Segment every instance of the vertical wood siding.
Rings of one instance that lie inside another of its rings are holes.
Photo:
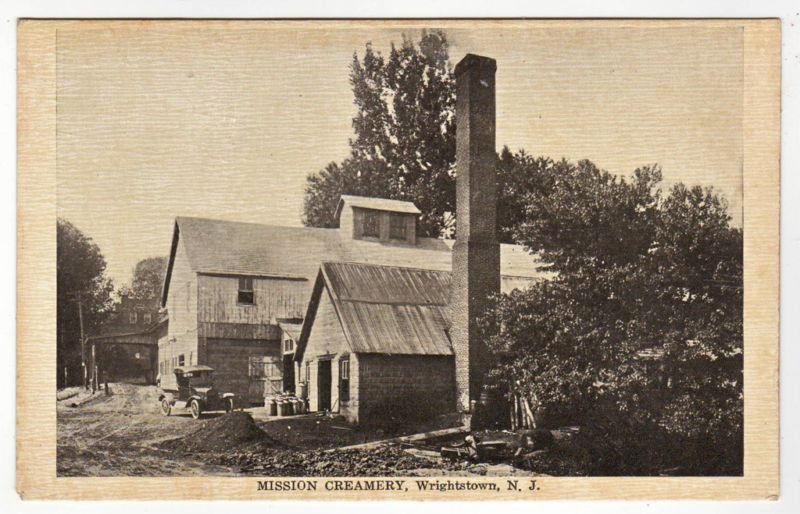
[[[264,398],[251,387],[251,379],[249,375],[249,357],[259,357],[270,356],[280,360],[280,340],[249,340],[208,338],[207,343],[208,365],[215,369],[214,378],[215,386],[222,392],[232,392],[248,402],[253,403],[263,402]]]
[[[310,293],[308,280],[302,280],[271,278],[253,278],[254,305],[238,305],[238,277],[203,275],[199,277],[199,308],[197,321],[205,322],[249,324],[269,324],[279,318],[302,318],[305,314],[305,310]]]

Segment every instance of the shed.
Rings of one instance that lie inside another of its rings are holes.
[[[295,355],[300,371],[298,379],[307,383],[311,410],[319,411],[337,411],[353,422],[373,420],[388,422],[392,419],[424,417],[453,410],[455,373],[453,353],[448,334],[448,302],[450,291],[450,272],[355,263],[326,262],[321,265],[314,287]]]

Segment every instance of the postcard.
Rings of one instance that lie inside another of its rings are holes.
[[[780,74],[780,20],[27,20],[18,22],[18,201],[17,488],[24,499],[328,499],[333,500],[776,499],[779,493],[778,382]]]

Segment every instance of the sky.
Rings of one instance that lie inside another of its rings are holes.
[[[347,72],[354,50],[362,54],[366,41],[385,54],[407,34],[417,40],[422,26],[379,22],[322,25],[248,22],[211,24],[141,22],[109,26],[98,23],[57,32],[57,211],[95,241],[107,259],[109,276],[119,285],[128,282],[138,259],[168,254],[175,216],[184,215],[300,227],[305,176],[347,156],[355,110]],[[436,22],[447,31],[453,66],[468,52],[497,59],[497,146],[555,158],[587,159],[616,174],[629,175],[640,165],[661,164],[666,185],[677,182],[712,186],[727,198],[734,225],[742,226],[742,33],[738,28],[662,23],[644,26],[537,22],[508,25]]]

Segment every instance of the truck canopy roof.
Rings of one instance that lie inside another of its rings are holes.
[[[194,365],[190,366],[180,366],[175,368],[174,371],[177,374],[181,374],[199,372],[214,372],[213,368],[203,365]]]

